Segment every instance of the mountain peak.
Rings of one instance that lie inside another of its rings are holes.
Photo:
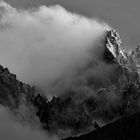
[[[127,54],[124,49],[122,45],[122,42],[119,34],[116,30],[112,29],[109,31],[107,31],[106,36],[106,43],[105,47],[106,45],[105,52],[105,57],[107,61],[119,63],[121,65],[125,65],[127,61]]]

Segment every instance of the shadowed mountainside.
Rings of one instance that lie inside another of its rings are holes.
[[[112,123],[105,126],[85,135],[78,137],[68,138],[64,140],[94,140],[92,139],[97,140],[139,140],[140,138],[140,113],[137,113],[131,116],[122,118]]]

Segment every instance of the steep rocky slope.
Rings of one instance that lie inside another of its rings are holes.
[[[80,88],[81,94],[77,94],[77,91],[73,89],[66,90],[60,97],[53,97],[51,101],[48,101],[47,97],[44,96],[42,91],[38,88],[21,82],[16,79],[16,75],[10,73],[8,69],[0,66],[0,104],[9,108],[12,112],[17,114],[25,121],[33,121],[37,118],[43,128],[52,133],[52,132],[58,134],[60,137],[65,136],[82,134],[98,128],[106,124],[123,116],[129,115],[140,111],[139,103],[140,97],[139,64],[139,48],[133,51],[129,54],[124,50],[119,34],[115,30],[111,30],[106,33],[104,46],[105,48],[103,59],[105,66],[109,67],[109,74],[105,80],[101,80],[97,81],[97,77],[92,77],[86,76],[84,84],[83,82],[82,87],[87,87],[90,92],[95,94],[82,94],[81,86]]]
[[[74,135],[93,130],[101,126],[122,116],[129,115],[139,110],[139,92],[140,88],[139,83],[139,77],[136,64],[132,60],[131,64],[129,59],[131,56],[124,50],[119,34],[114,30],[112,30],[107,32],[105,40],[105,45],[104,60],[106,64],[112,67],[106,83],[102,86],[101,84],[96,90],[92,87],[94,83],[94,77],[90,79],[90,83],[88,77],[83,87],[87,87],[94,92],[95,92],[95,96],[91,95],[79,94],[74,89],[70,89],[64,92],[63,95],[57,98],[54,97],[51,101],[46,104],[40,105],[38,115],[45,128],[49,130],[57,133],[59,129],[64,130],[71,130],[70,134]],[[81,97],[79,102],[79,100],[79,96],[83,96]],[[78,95],[78,100],[76,99]]]
[[[104,123],[105,126],[97,129],[97,130],[82,136],[78,137],[69,138],[66,140],[76,140],[81,139],[79,140],[85,139],[89,140],[93,139],[112,140],[117,140],[122,139],[126,140],[133,139],[139,139],[139,134],[140,130],[139,125],[140,117],[139,113],[136,114],[135,113],[140,111],[139,100],[140,102],[140,91],[139,70],[139,63],[140,53],[139,46],[134,50],[133,50],[129,53],[128,53],[124,50],[119,34],[114,30],[110,30],[112,31],[107,32],[106,39],[106,44],[104,56],[106,63],[115,65],[115,67],[110,74],[110,77],[108,78],[109,82],[106,87],[99,89],[98,93],[101,94],[107,94],[111,93],[112,97],[114,92],[122,99],[120,100],[119,98],[120,104],[117,103],[117,106],[114,106],[114,102],[110,104],[110,108],[106,108],[106,103],[102,103],[96,102],[96,106],[100,108],[96,113],[95,108],[95,106],[93,109],[93,103],[95,102],[91,101],[90,103],[86,104],[86,109],[90,118],[94,118],[98,123],[98,118],[103,118],[100,120],[108,119],[106,120],[111,120],[109,125],[105,125],[109,123]],[[117,120],[115,119],[119,119],[120,120],[114,122],[113,120]],[[130,114],[135,114],[135,115],[130,116],[132,115]],[[90,100],[92,99],[87,99]],[[114,99],[113,102],[115,101]],[[98,117],[95,116],[97,115]]]

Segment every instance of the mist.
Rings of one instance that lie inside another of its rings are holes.
[[[39,85],[43,87],[50,86],[50,84],[59,79],[64,79],[62,78],[70,79],[67,77],[74,77],[78,70],[83,68],[91,61],[98,63],[101,57],[104,50],[104,40],[106,31],[110,28],[107,24],[96,19],[90,19],[81,15],[67,11],[66,9],[59,5],[51,6],[48,7],[44,5],[37,8],[32,8],[27,10],[21,9],[17,9],[2,1],[0,3],[0,60],[0,64],[6,67],[8,67],[11,72],[16,74],[18,79],[22,81],[27,83]]]
[[[23,124],[19,122],[14,119],[16,117],[11,115],[9,111],[5,108],[1,106],[0,109],[0,136],[2,139],[3,140],[26,140],[24,139],[29,140],[59,140],[54,136],[50,136],[45,132],[42,131],[42,130],[38,128],[34,128],[29,125],[25,124],[23,126]]]

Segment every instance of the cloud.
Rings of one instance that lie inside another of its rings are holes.
[[[48,135],[44,132],[38,129],[32,128],[31,127],[27,125],[23,125],[19,122],[15,121],[14,119],[8,112],[5,108],[1,106],[0,109],[0,138],[3,140],[57,140],[56,136],[52,137]]]
[[[98,20],[88,18],[68,11],[59,5],[51,6],[41,6],[37,8],[32,8],[27,10],[14,8],[5,2],[1,1],[0,6],[0,43],[1,41],[0,50],[0,63],[4,66],[9,68],[11,72],[15,73],[19,79],[25,82],[29,83],[38,84],[43,83],[47,84],[53,81],[62,77],[67,77],[73,75],[77,70],[82,68],[92,59],[93,61],[100,58],[100,54],[104,51],[103,41],[106,30],[110,28],[107,24],[99,22]]]

